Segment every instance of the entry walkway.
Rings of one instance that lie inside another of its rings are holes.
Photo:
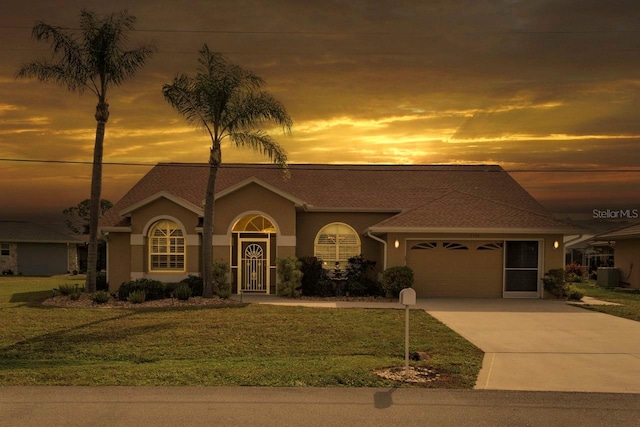
[[[482,369],[476,385],[477,389],[597,392],[640,393],[640,323],[572,306],[563,301],[532,299],[485,299],[442,298],[438,299],[419,299],[417,308],[423,309],[461,335],[485,352]],[[243,295],[244,302],[334,308],[404,308],[398,302],[369,302],[293,300],[261,295]]]

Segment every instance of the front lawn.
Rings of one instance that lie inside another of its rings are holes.
[[[0,385],[161,385],[184,386],[197,385],[220,386],[248,385],[267,386],[389,386],[397,384],[373,375],[373,370],[393,366],[402,366],[404,362],[404,311],[387,309],[333,309],[253,305],[218,308],[214,307],[138,309],[64,308],[44,307],[40,303],[51,295],[51,290],[63,283],[81,283],[82,278],[64,277],[44,278],[0,277]],[[440,373],[440,378],[428,387],[469,388],[474,385],[482,362],[481,351],[423,311],[414,309],[411,313],[411,350],[429,352],[431,360],[411,363],[431,367]]]
[[[618,288],[610,289],[597,286],[593,281],[583,283],[573,283],[572,285],[579,289],[585,296],[589,296],[601,300],[616,303],[621,305],[595,305],[583,306],[592,310],[609,314],[637,321],[640,321],[640,290],[620,289]]]

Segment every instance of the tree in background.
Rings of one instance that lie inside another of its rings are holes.
[[[205,131],[210,137],[212,142],[209,158],[209,173],[204,208],[202,258],[204,289],[203,297],[213,296],[212,275],[212,241],[214,217],[214,193],[217,171],[221,164],[221,144],[226,138],[237,147],[247,147],[260,152],[286,169],[287,161],[284,149],[259,127],[268,122],[282,126],[284,131],[289,131],[292,125],[292,120],[281,103],[270,94],[260,89],[265,82],[253,73],[227,61],[221,54],[211,52],[206,44],[199,52],[197,74],[193,77],[183,74],[176,75],[172,84],[163,85],[163,96],[189,123]]]
[[[65,223],[70,232],[76,234],[89,234],[90,212],[90,199],[86,199],[76,205],[65,209],[61,212],[65,215]],[[105,199],[101,199],[100,204],[99,217],[102,217],[113,205],[113,203]]]
[[[102,183],[102,163],[105,128],[109,117],[109,105],[107,101],[107,92],[111,85],[118,86],[137,71],[153,53],[154,48],[150,45],[144,45],[132,50],[125,50],[129,33],[133,31],[136,18],[123,11],[102,17],[97,17],[93,12],[82,10],[80,17],[80,26],[81,38],[77,38],[72,30],[50,25],[40,21],[33,27],[32,36],[38,41],[50,42],[52,50],[52,60],[39,59],[22,66],[16,76],[22,78],[36,78],[43,82],[52,82],[66,87],[68,90],[82,94],[86,90],[92,92],[98,99],[95,115],[97,123],[95,138],[89,213],[89,240],[86,291],[92,293],[96,291],[96,269],[98,238],[98,228]]]

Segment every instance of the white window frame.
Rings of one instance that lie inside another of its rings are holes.
[[[186,239],[184,230],[174,221],[167,219],[161,219],[151,226],[147,235],[148,241],[148,268],[149,272],[159,273],[166,272],[172,273],[177,272],[186,272]],[[165,262],[167,268],[158,267],[154,267],[154,257],[166,257]],[[166,232],[164,236],[154,236],[155,231],[159,229]],[[164,229],[159,227],[164,225]],[[174,261],[171,257],[175,257]]]
[[[322,262],[323,267],[327,270],[333,271],[337,269],[343,271],[346,267],[348,259],[361,254],[361,242],[360,237],[356,231],[348,224],[339,222],[336,222],[325,225],[317,234],[314,241],[314,256]],[[325,235],[327,241],[333,240],[334,243],[321,243],[320,241]],[[347,241],[342,244],[341,241]],[[355,238],[355,243],[352,239]]]

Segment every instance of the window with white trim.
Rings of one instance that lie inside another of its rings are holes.
[[[345,269],[349,258],[357,256],[361,254],[361,247],[360,238],[353,228],[346,224],[342,223],[331,223],[322,228],[316,237],[314,247],[315,257],[321,261],[325,269],[333,270],[338,269],[343,270]]]
[[[183,231],[175,222],[168,220],[161,220],[152,226],[149,232],[148,238],[149,246],[149,267],[150,271],[184,271],[185,267],[185,240]]]
[[[8,243],[0,243],[0,256],[10,256],[10,244]]]

